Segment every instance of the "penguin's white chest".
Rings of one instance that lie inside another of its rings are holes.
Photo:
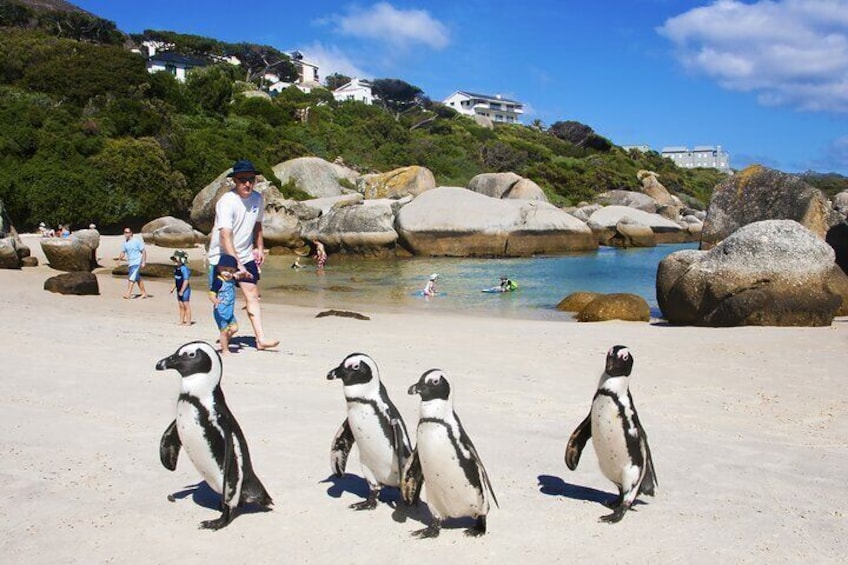
[[[639,469],[635,467],[628,452],[627,443],[627,433],[638,441],[638,431],[634,423],[632,408],[628,402],[624,402],[624,417],[615,401],[610,397],[603,395],[599,395],[592,404],[592,441],[602,473],[610,480],[620,486],[626,486],[633,482],[634,472],[638,479]]]
[[[221,493],[223,488],[223,473],[214,454],[214,450],[221,450],[220,458],[223,462],[223,452],[225,444],[223,431],[219,428],[216,422],[204,417],[201,412],[191,402],[179,401],[177,405],[177,413],[176,420],[178,433],[184,450],[200,474],[214,491]],[[213,418],[216,412],[210,400],[205,412]]]
[[[423,474],[427,501],[440,517],[477,517],[488,513],[488,502],[483,495],[482,490],[471,484],[463,468],[469,468],[478,478],[478,483],[483,485],[479,478],[480,472],[476,461],[471,454],[456,442],[457,448],[451,438],[448,428],[440,423],[419,423],[417,430],[417,448]]]
[[[397,458],[391,442],[387,437],[381,424],[382,415],[377,413],[372,405],[359,402],[348,402],[348,421],[358,449],[360,461],[366,479],[369,483],[393,486],[399,486],[399,478]]]

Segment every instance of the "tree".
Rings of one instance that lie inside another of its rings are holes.
[[[246,71],[245,81],[252,82],[262,78],[267,73],[273,73],[280,77],[280,81],[293,82],[298,78],[298,71],[287,55],[272,47],[245,43],[239,43],[227,48],[227,54],[235,56],[240,60]]]
[[[186,82],[186,88],[193,100],[204,110],[209,113],[224,116],[228,113],[229,105],[233,95],[233,83],[229,76],[218,66],[195,69],[189,73]]]
[[[351,77],[338,73],[333,73],[325,78],[325,85],[327,89],[332,91],[337,89],[351,81]]]
[[[376,102],[388,111],[393,114],[395,120],[399,120],[401,114],[406,111],[421,104],[424,99],[423,92],[419,87],[410,84],[400,79],[377,79],[372,82],[372,91]]]

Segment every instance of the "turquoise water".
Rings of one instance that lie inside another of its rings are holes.
[[[330,256],[323,275],[317,275],[311,260],[302,261],[306,268],[299,270],[290,269],[292,257],[271,256],[263,267],[261,284],[263,300],[282,303],[351,310],[367,313],[369,309],[389,310],[456,311],[472,314],[538,319],[570,319],[572,315],[555,311],[555,304],[574,291],[594,291],[604,293],[633,293],[641,296],[650,304],[653,317],[660,317],[656,299],[655,282],[657,266],[661,259],[674,251],[697,248],[697,244],[679,244],[626,250],[606,247],[590,252],[560,256],[509,259],[421,258],[386,260],[354,260]],[[500,275],[507,275],[519,284],[519,289],[511,293],[482,293],[482,289],[498,285]],[[437,288],[441,295],[427,299],[420,294],[431,273],[439,273]]]

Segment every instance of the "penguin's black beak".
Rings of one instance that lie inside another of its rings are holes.
[[[416,383],[411,386],[410,386],[408,390],[408,394],[411,395],[420,394],[421,390],[420,383]]]
[[[155,366],[156,370],[163,370],[172,369],[176,368],[177,364],[177,354],[172,355],[158,361]]]
[[[326,376],[327,381],[328,380],[333,380],[341,377],[340,376],[337,372],[340,369],[337,367],[328,372]]]

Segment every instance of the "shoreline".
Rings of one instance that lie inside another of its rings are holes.
[[[539,563],[638,560],[658,562],[841,562],[848,547],[844,465],[848,451],[848,401],[838,394],[848,362],[848,317],[819,328],[738,327],[717,329],[628,322],[574,323],[465,316],[462,312],[368,312],[370,321],[336,317],[316,318],[317,307],[262,304],[266,332],[282,342],[278,351],[261,353],[248,346],[224,361],[223,391],[249,442],[254,468],[276,502],[272,512],[242,512],[221,532],[198,531],[199,522],[217,517],[216,497],[198,484],[200,476],[183,454],[174,473],[163,468],[157,454],[160,437],[173,418],[180,378],[174,371],[155,372],[154,364],[188,341],[218,337],[208,306],[194,308],[194,326],[178,326],[175,300],[167,293],[173,281],[150,279],[152,300],[122,300],[126,280],[98,273],[100,296],[65,296],[43,291],[44,279],[59,273],[43,265],[18,271],[0,270],[0,327],[7,338],[0,389],[0,425],[4,430],[0,475],[8,487],[7,503],[0,507],[2,550],[11,563],[169,563],[207,563],[211,560],[274,562],[284,555],[293,562],[389,563],[405,558],[415,563],[498,562],[526,559]],[[501,506],[490,511],[485,537],[467,539],[460,529],[445,527],[437,540],[413,540],[410,533],[427,525],[426,504],[404,513],[383,502],[371,513],[347,509],[367,492],[354,447],[344,479],[331,478],[328,449],[346,410],[339,383],[326,380],[326,372],[355,350],[371,355],[379,365],[384,386],[413,434],[418,417],[418,400],[405,391],[427,368],[443,368],[455,391],[455,408],[485,464]],[[646,497],[616,526],[596,522],[616,488],[602,476],[590,444],[575,472],[566,469],[562,455],[569,436],[588,411],[609,346],[627,344],[635,357],[632,396],[650,440],[659,483],[656,497]],[[173,250],[149,247],[151,262],[166,262]],[[241,314],[242,335],[250,335],[249,322]],[[97,253],[110,259],[108,244]]]

